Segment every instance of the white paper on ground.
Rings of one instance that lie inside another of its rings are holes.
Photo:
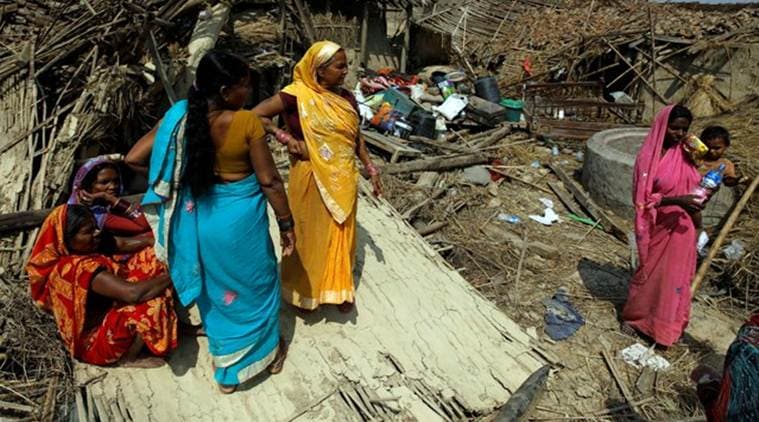
[[[646,367],[650,367],[656,371],[661,370],[665,370],[669,368],[670,364],[666,359],[656,354],[652,347],[648,348],[639,343],[636,343],[620,351],[620,357],[627,363],[637,368]]]
[[[529,215],[528,217],[533,220],[542,224],[549,226],[556,222],[560,221],[558,216],[552,208],[545,208],[543,216],[533,215]]]

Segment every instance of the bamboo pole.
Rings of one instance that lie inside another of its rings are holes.
[[[702,262],[695,277],[691,286],[691,295],[693,296],[700,286],[708,271],[712,262],[733,226],[737,220],[739,215],[748,202],[751,196],[759,184],[759,175],[757,175],[746,190],[726,221],[717,238],[711,247],[707,256]]]

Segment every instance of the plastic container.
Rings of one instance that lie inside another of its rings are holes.
[[[498,103],[506,109],[506,119],[510,122],[519,122],[521,118],[523,106],[523,102],[519,100],[504,98]]]
[[[425,111],[417,110],[410,116],[409,120],[413,127],[412,135],[420,136],[431,139],[435,139],[436,135],[436,118],[432,113]]]
[[[698,197],[699,202],[703,203],[704,200],[708,197],[709,193],[717,188],[722,182],[725,169],[725,164],[720,164],[720,166],[716,169],[711,170],[705,174],[699,185],[691,193]]]
[[[386,90],[383,97],[384,101],[385,102],[390,104],[394,110],[398,112],[404,116],[408,116],[413,111],[416,106],[414,102],[407,96],[405,94],[394,88],[389,88],[391,89]]]
[[[497,220],[504,222],[506,222],[512,224],[517,224],[521,222],[521,218],[515,215],[509,214],[501,213],[497,216]]]
[[[446,99],[455,93],[455,84],[447,79],[444,79],[437,84],[443,98]]]
[[[436,110],[440,114],[450,121],[455,119],[466,107],[468,103],[467,97],[457,94],[449,96],[442,105],[435,107],[433,105],[433,110]]]
[[[412,132],[413,128],[408,124],[404,122],[400,121],[396,121],[394,125],[393,132],[394,136],[404,139],[407,139]]]
[[[497,82],[495,78],[491,76],[487,76],[477,79],[475,82],[475,92],[477,96],[491,102],[498,104],[501,97],[499,88]]]
[[[688,135],[682,144],[691,157],[694,161],[699,160],[704,157],[709,150],[707,146],[695,135]]]

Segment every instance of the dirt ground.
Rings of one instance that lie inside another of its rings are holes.
[[[741,321],[740,317],[725,315],[709,303],[698,302],[694,307],[692,324],[681,343],[660,354],[673,365],[667,370],[653,375],[632,367],[617,357],[618,351],[639,341],[648,347],[648,342],[622,334],[619,329],[618,316],[624,303],[631,265],[631,252],[629,246],[597,228],[571,220],[558,198],[525,183],[546,186],[545,181],[558,180],[546,167],[534,168],[531,164],[537,159],[542,165],[552,160],[570,173],[582,166],[575,153],[581,144],[564,145],[560,156],[551,157],[550,149],[534,140],[514,147],[504,147],[499,153],[509,173],[523,181],[502,181],[485,186],[475,186],[462,183],[461,172],[448,173],[438,178],[437,187],[452,183],[447,193],[417,215],[417,221],[449,221],[449,226],[427,238],[464,277],[524,328],[557,358],[547,389],[538,401],[530,420],[701,420],[702,414],[689,374],[700,362],[721,368],[721,360]],[[576,308],[585,318],[586,324],[569,339],[558,342],[551,341],[543,332],[545,306],[542,301],[552,296],[560,286],[567,289]],[[436,188],[419,188],[412,176],[402,178],[386,176],[387,198],[402,212]],[[526,217],[530,214],[542,214],[541,198],[551,199],[562,221],[546,227]],[[612,357],[623,384],[629,390],[636,409],[625,406],[626,402],[602,355],[605,350]],[[521,249],[513,244],[514,235],[527,240],[529,245],[520,266]],[[498,213],[514,214],[522,219],[517,225],[497,220]],[[625,227],[630,228],[630,222],[617,219]]]

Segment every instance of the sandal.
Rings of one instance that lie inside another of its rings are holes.
[[[627,323],[622,323],[620,327],[620,331],[621,330],[623,334],[633,337],[638,337],[638,334],[636,329]]]
[[[269,373],[273,375],[279,374],[282,370],[286,359],[288,347],[283,337],[280,337],[279,348],[274,360],[272,362],[269,367]]]

